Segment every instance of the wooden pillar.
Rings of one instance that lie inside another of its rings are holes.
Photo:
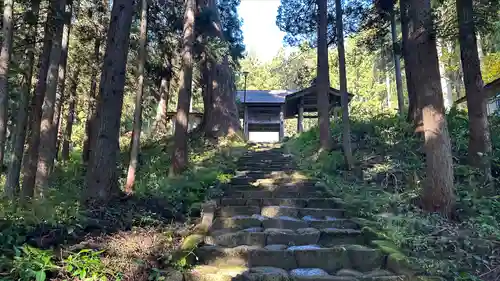
[[[248,141],[249,137],[248,124],[248,108],[247,104],[244,104],[244,122],[243,120],[244,126],[244,136],[246,141]]]
[[[280,108],[280,126],[279,137],[279,141],[282,141],[284,137],[284,103]]]
[[[303,131],[303,118],[304,110],[303,101],[301,97],[300,100],[298,108],[297,128],[297,132],[300,133],[304,132]]]

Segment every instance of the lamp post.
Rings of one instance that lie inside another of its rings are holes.
[[[245,140],[249,141],[248,140],[249,135],[248,128],[248,108],[246,102],[247,81],[247,77],[249,73],[250,72],[245,71],[243,72],[244,78],[244,99],[243,103],[244,109],[244,132]]]
[[[244,77],[244,102],[246,105],[246,99],[247,83],[247,77],[249,73],[248,71],[244,71],[243,73]]]

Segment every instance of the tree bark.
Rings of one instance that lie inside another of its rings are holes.
[[[39,14],[40,4],[41,0],[36,0],[32,2],[31,10],[26,11],[26,17],[28,24],[28,31],[24,40],[26,47],[25,59],[26,63],[23,69],[22,91],[20,95],[19,106],[16,116],[16,122],[13,140],[13,150],[12,152],[5,184],[5,193],[12,198],[19,193],[21,162],[23,156],[26,134],[26,128],[28,117],[28,106],[32,82],[32,78],[35,64],[35,52],[36,32]]]
[[[390,68],[388,63],[386,66],[385,75],[386,93],[386,104],[388,109],[392,108],[391,107],[391,85],[390,72]]]
[[[147,0],[141,0],[141,20],[140,27],[139,50],[138,73],[138,90],[136,95],[134,115],[133,129],[130,147],[130,160],[125,188],[125,192],[130,195],[133,191],[133,188],[138,161],[138,157],[140,148],[140,138],[142,126],[142,100],[144,89],[144,66],[146,62],[147,28],[147,15],[148,7]]]
[[[131,23],[134,8],[133,1],[127,0],[114,0],[113,5],[110,22],[102,72],[100,82],[100,94],[97,101],[96,118],[92,131],[94,140],[92,144],[91,154],[86,176],[87,198],[90,201],[105,201],[121,192],[118,184],[117,155],[119,152],[119,137],[120,121],[123,102],[127,57],[129,48]]]
[[[52,48],[50,55],[50,65],[47,80],[47,88],[43,105],[43,110],[39,136],[40,142],[37,168],[35,186],[39,195],[43,195],[44,190],[47,188],[49,176],[53,165],[53,158],[52,147],[55,147],[55,140],[54,138],[57,128],[53,125],[58,79],[58,75],[61,58],[62,41],[64,28],[64,20],[66,1],[64,0],[60,0],[56,19],[57,21],[54,26],[54,38]]]
[[[472,0],[457,0],[457,10],[459,22],[459,35],[461,60],[464,76],[464,82],[466,93],[469,121],[469,141],[468,154],[469,164],[482,169],[487,182],[492,182],[490,160],[492,149],[489,127],[487,116],[487,96],[484,90],[483,81],[481,73],[480,62],[475,34],[475,29],[473,17],[473,4]]]
[[[415,46],[412,45],[413,41],[409,40],[410,26],[409,27],[410,21],[408,13],[409,6],[409,0],[401,0],[400,5],[401,21],[403,42],[403,54],[405,65],[405,70],[409,104],[408,107],[408,117],[407,115],[408,122],[412,122],[416,128],[416,132],[422,132],[422,107],[419,103],[419,97],[416,90],[416,85],[413,84],[414,79],[412,76],[412,69],[418,68],[415,50]]]
[[[195,0],[185,0],[185,8],[184,21],[183,36],[182,65],[180,87],[178,98],[178,103],[175,123],[174,144],[170,171],[170,175],[178,175],[186,169],[188,164],[188,156],[187,137],[190,103],[192,91],[193,61],[192,63],[194,36],[194,23],[195,19],[194,15],[195,7]]]
[[[22,192],[24,198],[29,198],[35,196],[35,182],[37,167],[40,138],[40,131],[42,115],[42,107],[44,100],[47,87],[47,78],[49,69],[51,66],[51,60],[50,56],[54,40],[55,28],[57,21],[56,16],[60,1],[58,0],[50,0],[49,9],[44,29],[45,33],[42,53],[40,55],[40,66],[38,71],[37,82],[34,94],[31,101],[31,106],[29,128],[30,135],[28,141],[28,148],[23,160],[23,177]]]
[[[398,37],[396,27],[396,23],[395,16],[396,12],[393,7],[390,14],[391,20],[391,32],[393,47],[393,57],[395,69],[396,86],[398,103],[398,112],[400,116],[403,116],[404,108],[404,102],[402,82],[402,78],[400,61],[400,57],[401,49],[398,43]]]
[[[450,139],[448,131],[441,88],[435,35],[433,25],[430,0],[410,0],[409,12],[411,29],[409,35],[410,44],[415,46],[415,54],[418,60],[417,66],[411,69],[412,73],[413,84],[417,86],[416,90],[420,94],[419,99],[421,100],[425,141],[424,145],[426,156],[426,182],[424,186],[422,197],[422,205],[425,210],[432,212],[439,212],[447,217],[452,214],[454,203],[453,166]]]
[[[11,53],[13,41],[13,7],[14,3],[13,0],[3,0],[3,39],[0,56],[0,173],[3,169],[4,156],[6,140],[8,113],[8,80],[9,68],[11,60]]]
[[[344,46],[342,12],[341,0],[336,0],[336,17],[337,39],[337,45],[339,61],[339,74],[342,112],[343,132],[343,146],[346,168],[350,171],[354,166],[354,161],[352,153],[351,140],[351,135],[349,115],[349,106],[348,108],[349,99],[347,89],[346,64],[345,59],[345,50]]]
[[[69,160],[70,148],[73,125],[75,118],[75,111],[77,99],[77,89],[79,81],[79,77],[81,69],[80,65],[77,65],[72,78],[71,79],[68,113],[66,119],[66,126],[63,138],[63,142],[61,156],[64,162],[65,161]]]
[[[317,60],[317,102],[321,147],[323,150],[330,151],[332,147],[332,139],[330,131],[329,112],[330,109],[329,98],[330,83],[329,78],[328,52],[327,41],[327,0],[316,0],[318,8],[318,42],[317,53],[318,51]]]

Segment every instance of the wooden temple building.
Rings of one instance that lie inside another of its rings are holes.
[[[314,85],[299,91],[277,90],[238,90],[236,94],[239,106],[238,110],[243,123],[244,133],[246,140],[253,142],[274,142],[281,141],[284,137],[284,123],[285,119],[297,118],[297,132],[303,132],[303,122],[304,118],[317,118],[319,115],[307,115],[303,113],[317,113],[317,95],[316,86]],[[341,103],[340,91],[330,87],[329,97],[331,114],[333,108],[340,107]],[[349,100],[353,96],[349,94]]]

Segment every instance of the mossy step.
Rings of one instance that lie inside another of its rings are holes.
[[[247,229],[231,232],[227,230],[214,231],[204,239],[206,244],[227,247],[235,247],[243,245],[263,247],[269,245],[281,244],[290,246],[295,245],[303,245],[316,244],[328,247],[347,244],[353,244],[362,243],[364,240],[359,230],[349,229],[344,229],[328,228],[320,230],[308,227],[295,229],[271,228],[264,229],[260,227],[252,227]]]
[[[215,246],[204,246],[199,248],[196,253],[201,263],[209,265],[229,265],[245,267],[258,267],[265,266],[291,270],[298,268],[317,268],[323,270],[329,274],[334,275],[342,269],[350,269],[365,273],[381,268],[383,266],[384,256],[379,250],[369,248],[359,245],[350,245],[326,248],[323,248],[313,245],[298,247],[290,247],[287,249],[269,249],[254,247],[244,247],[226,248]]]
[[[333,209],[311,208],[300,208],[288,206],[278,206],[266,206],[262,207],[254,206],[228,206],[220,207],[217,212],[217,215],[221,217],[229,217],[245,215],[250,216],[255,214],[259,214],[268,218],[277,218],[284,216],[298,218],[308,217],[321,219],[325,219],[329,217],[334,218],[343,218],[345,211],[344,209]]]
[[[223,198],[219,201],[221,206],[257,206],[261,207],[266,206],[272,206],[276,205],[281,206],[287,206],[301,208],[330,208],[332,209],[341,208],[345,206],[344,202],[338,198],[274,198],[249,199],[243,198]]]

